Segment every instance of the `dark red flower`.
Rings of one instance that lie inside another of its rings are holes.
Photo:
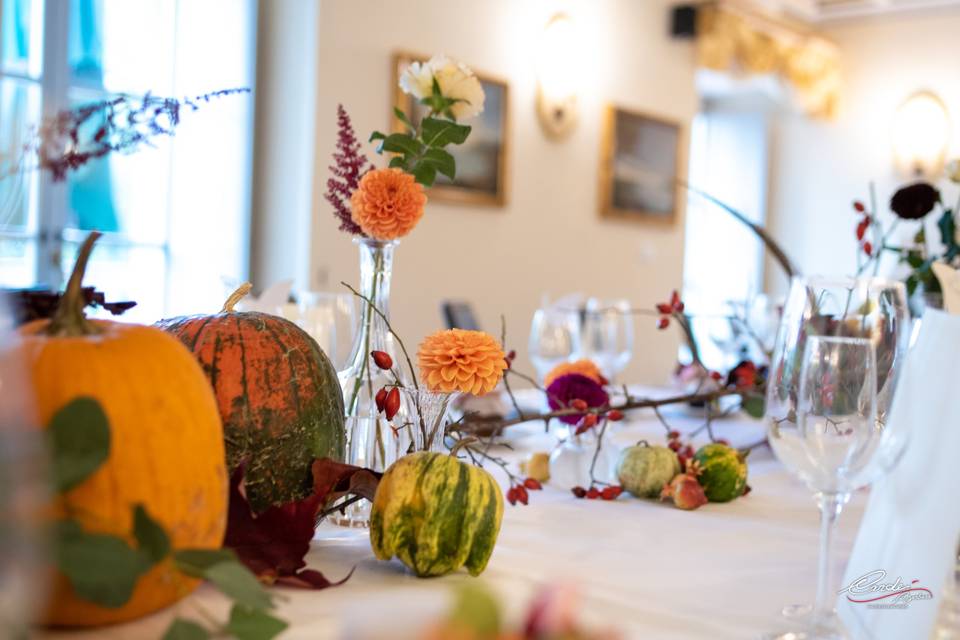
[[[609,401],[609,396],[600,384],[585,376],[577,374],[569,374],[556,378],[547,389],[548,401],[552,411],[571,406],[574,400],[578,399],[586,403],[586,407],[595,408],[605,406]],[[574,425],[581,421],[582,416],[574,414],[558,418],[563,422],[570,425]]]
[[[919,182],[899,189],[892,197],[890,203],[891,210],[900,218],[910,220],[916,220],[921,219],[931,212],[934,207],[940,200],[940,193],[936,188],[926,182]]]

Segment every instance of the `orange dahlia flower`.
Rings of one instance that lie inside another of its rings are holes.
[[[417,352],[421,378],[430,390],[446,392],[459,391],[476,395],[482,395],[492,390],[499,382],[507,365],[501,345],[489,334],[479,331],[452,329],[435,333],[424,339]]]
[[[427,198],[421,185],[415,181],[412,175],[398,168],[382,168],[369,171],[361,179],[358,187],[351,196],[351,217],[361,228],[366,235],[379,240],[392,240],[406,235],[416,226],[423,214]]]
[[[573,374],[578,374],[591,379],[599,384],[606,384],[606,381],[598,367],[591,361],[587,359],[582,359],[572,362],[566,363],[562,363],[553,368],[546,376],[544,382],[544,387],[549,387],[554,380],[562,376]]]

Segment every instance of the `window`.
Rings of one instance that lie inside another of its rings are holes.
[[[696,316],[694,323],[703,362],[711,369],[726,370],[735,365],[740,355],[742,325],[730,321],[730,315],[750,319],[752,329],[767,322],[766,301],[763,297],[763,245],[748,228],[710,202],[691,193],[687,211],[684,268],[684,300]],[[708,103],[696,118],[691,131],[690,184],[736,209],[752,221],[763,224],[765,218],[768,151],[768,116],[762,109],[726,106]]]
[[[89,265],[87,280],[114,300],[132,299],[139,303],[124,319],[151,322],[165,315],[214,309],[232,283],[246,276],[252,131],[252,95],[221,98],[185,115],[173,139],[155,139],[155,146],[128,155],[113,154],[70,173],[67,180],[56,184],[47,173],[24,171],[0,181],[0,286],[61,286],[73,262],[77,247],[90,229],[105,232]],[[7,163],[39,116],[119,94],[183,97],[231,87],[253,87],[255,3],[249,0],[0,0],[0,152]]]

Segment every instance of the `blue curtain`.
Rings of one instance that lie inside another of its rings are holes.
[[[106,157],[91,163],[84,169],[72,175],[69,181],[69,204],[76,217],[76,227],[82,230],[120,231],[119,220],[114,201],[109,161]],[[103,87],[102,50],[102,22],[103,8],[101,0],[71,0],[70,35],[68,45],[69,65],[74,78],[86,86]],[[89,125],[94,129],[101,124],[97,122]]]

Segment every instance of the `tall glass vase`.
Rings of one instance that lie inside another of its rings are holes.
[[[403,405],[393,420],[389,421],[376,408],[375,395],[382,387],[396,384],[395,375],[405,384],[406,376],[402,367],[404,360],[384,318],[389,319],[389,299],[393,256],[397,241],[382,241],[369,238],[359,238],[354,240],[358,247],[360,258],[360,291],[370,302],[360,301],[360,323],[346,367],[338,373],[344,399],[347,435],[348,463],[382,472],[401,455],[398,426],[405,422]],[[362,527],[368,526],[370,503],[363,500],[348,507],[345,514],[333,516],[332,521],[343,526]],[[370,355],[372,351],[383,351],[390,355],[394,363],[392,372],[379,369],[373,362]]]

